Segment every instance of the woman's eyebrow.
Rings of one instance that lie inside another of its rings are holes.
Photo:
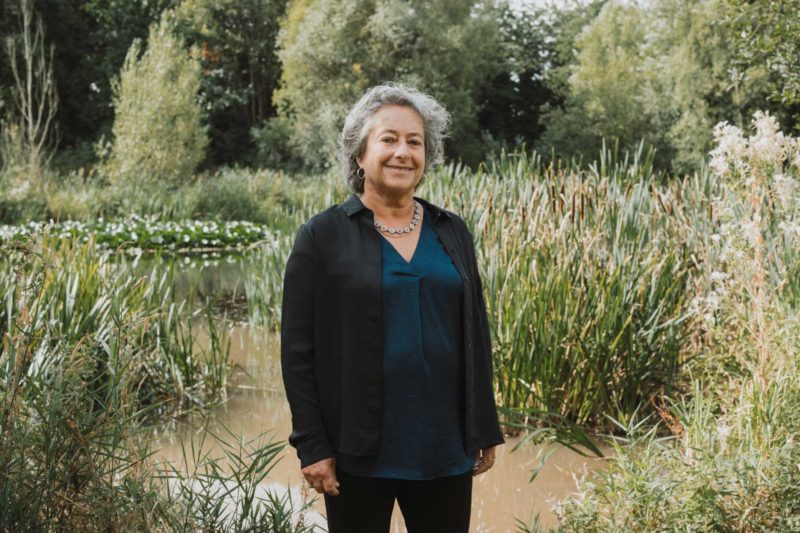
[[[396,130],[388,128],[386,129],[380,130],[380,134],[384,134],[388,133],[392,134],[400,136],[398,135],[400,134]],[[423,134],[418,132],[412,132],[407,135],[411,136],[423,136]]]

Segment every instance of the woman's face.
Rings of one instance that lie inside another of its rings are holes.
[[[396,105],[387,105],[376,111],[372,118],[372,127],[367,139],[364,155],[356,160],[365,173],[365,189],[369,188],[379,193],[406,193],[413,190],[424,172],[425,158],[424,127],[422,119],[416,111],[408,107]]]

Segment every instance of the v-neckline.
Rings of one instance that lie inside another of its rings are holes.
[[[386,237],[380,232],[378,232],[381,238],[389,244],[392,249],[400,258],[406,266],[411,266],[416,256],[422,242],[424,227],[427,220],[427,213],[424,213],[423,220],[419,228],[420,232],[415,246],[410,258],[406,260],[390,239]]]

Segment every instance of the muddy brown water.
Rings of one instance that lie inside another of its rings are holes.
[[[272,430],[271,440],[285,441],[290,432],[291,417],[280,374],[279,348],[277,336],[247,325],[232,325],[229,329],[231,340],[231,357],[234,367],[229,380],[229,393],[226,401],[212,411],[210,421],[198,418],[159,428],[159,437],[155,442],[156,460],[168,461],[180,469],[184,467],[181,446],[201,442],[203,428],[220,433],[223,425],[246,442]],[[557,527],[553,505],[576,489],[576,476],[602,467],[603,460],[584,457],[565,448],[558,449],[549,459],[534,482],[529,482],[531,471],[539,463],[538,448],[527,444],[512,452],[520,437],[508,437],[506,444],[499,448],[497,460],[493,469],[475,479],[472,506],[472,532],[511,532],[517,528],[517,519],[529,524],[534,513],[540,514],[541,526]],[[302,500],[302,479],[295,451],[287,444],[280,454],[280,459],[271,471],[264,489],[283,494],[289,491],[294,503]],[[318,524],[324,528],[324,504],[320,496],[305,517],[305,522]],[[399,508],[395,507],[392,524],[392,533],[405,532]],[[213,443],[213,439],[205,439],[205,450],[222,457],[222,452]]]

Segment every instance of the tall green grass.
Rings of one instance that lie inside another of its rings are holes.
[[[323,175],[307,177],[300,180],[291,193],[292,201],[282,204],[282,211],[276,215],[281,221],[275,223],[276,235],[274,240],[260,244],[252,250],[250,259],[252,267],[245,272],[243,283],[247,301],[249,317],[252,323],[265,326],[273,330],[278,330],[280,326],[280,306],[282,299],[283,275],[286,262],[297,232],[302,224],[318,212],[344,201],[350,194],[343,179],[334,171]]]
[[[94,354],[103,355],[121,330],[124,334],[126,372],[135,377],[135,394],[140,406],[159,405],[161,409],[178,412],[188,407],[202,405],[224,395],[228,366],[229,341],[226,332],[217,328],[214,317],[207,313],[206,320],[212,339],[207,349],[199,349],[195,344],[191,321],[186,320],[185,301],[179,301],[172,296],[171,271],[154,268],[148,276],[134,276],[97,250],[92,240],[80,244],[44,236],[39,242],[25,244],[13,243],[3,247],[4,257],[0,258],[0,293],[5,295],[4,305],[0,309],[0,335],[23,329],[27,335],[26,352],[36,354],[87,343]],[[105,365],[99,363],[89,383],[100,386],[114,378]],[[36,357],[26,364],[45,364]]]
[[[796,531],[800,526],[800,393],[800,343],[798,314],[794,312],[774,321],[770,336],[770,352],[783,363],[769,372],[764,388],[754,374],[728,376],[731,381],[716,383],[717,392],[709,395],[708,384],[696,380],[689,394],[671,402],[666,411],[664,421],[657,425],[644,424],[622,428],[625,436],[614,440],[615,451],[608,467],[581,481],[578,492],[559,505],[558,512],[562,531]],[[751,337],[747,335],[717,348],[705,357],[716,359],[738,359],[744,357],[755,363],[759,357]]]
[[[539,159],[522,154],[505,154],[475,172],[455,166],[430,181],[426,192],[431,199],[465,217],[476,242],[495,349],[499,402],[504,406],[598,427],[607,426],[607,416],[624,420],[645,409],[656,396],[670,391],[683,358],[682,347],[691,333],[691,313],[688,304],[694,292],[694,255],[698,244],[688,225],[710,226],[705,192],[710,185],[702,178],[662,185],[646,166],[613,164],[607,157],[591,169],[544,167]]]
[[[581,482],[579,492],[560,505],[561,527],[567,531],[800,531],[800,314],[796,301],[800,200],[796,188],[800,174],[800,142],[779,132],[776,119],[759,112],[753,118],[754,133],[748,138],[738,128],[722,123],[715,128],[716,147],[710,154],[710,167],[718,187],[712,199],[719,223],[701,251],[703,278],[711,280],[697,298],[698,313],[703,317],[701,342],[691,346],[692,358],[684,367],[692,385],[682,394],[674,394],[659,411],[658,419],[624,427],[607,469]]]
[[[276,491],[264,483],[283,446],[264,437],[244,444],[232,434],[215,436],[226,454],[220,458],[191,449],[186,458],[187,468],[152,463],[152,449],[140,422],[148,414],[135,406],[137,384],[125,361],[127,351],[124,333],[121,329],[101,354],[92,352],[89,341],[57,349],[43,348],[36,353],[36,364],[26,367],[26,348],[30,343],[24,331],[4,335],[4,351],[0,363],[0,512],[0,531],[260,531],[302,533],[313,529],[295,521],[295,513],[305,507],[292,501],[288,492]],[[115,379],[102,381],[92,377],[98,365],[103,365]]]
[[[250,267],[245,273],[243,283],[247,302],[249,319],[253,324],[262,325],[274,331],[280,330],[281,306],[283,291],[283,274],[293,240],[291,236],[285,234],[272,242],[263,244],[256,248],[251,255]]]
[[[199,530],[206,531],[257,531],[281,533],[302,533],[315,531],[314,527],[304,523],[302,516],[312,502],[293,502],[290,491],[280,494],[266,486],[266,481],[285,444],[271,441],[266,433],[246,442],[225,427],[222,434],[215,434],[205,427],[198,442],[182,445],[182,466],[167,463],[159,466],[170,487],[167,497],[170,503],[182,510],[182,514],[170,517],[169,524],[173,531]],[[204,450],[206,439],[213,439],[221,451],[222,455],[212,455]]]
[[[0,388],[2,399],[0,411],[0,528],[4,531],[71,531],[102,527],[117,531],[127,527],[146,531],[152,527],[162,509],[155,487],[143,468],[148,453],[131,429],[142,414],[130,402],[137,386],[127,371],[124,329],[120,329],[95,351],[88,341],[47,343],[38,342],[23,313],[3,336],[3,350],[0,356]]]
[[[45,235],[41,241],[0,244],[0,285],[5,296],[0,313],[0,531],[188,531],[309,531],[309,527],[294,523],[294,514],[301,506],[263,484],[283,445],[264,440],[241,444],[231,435],[218,436],[226,457],[192,456],[198,466],[186,470],[153,464],[145,423],[160,413],[176,414],[195,405],[204,405],[223,395],[228,367],[227,338],[208,313],[209,348],[198,352],[192,322],[183,310],[191,304],[173,299],[169,274],[154,269],[149,276],[139,276],[97,252],[92,242],[81,244],[53,240]]]

